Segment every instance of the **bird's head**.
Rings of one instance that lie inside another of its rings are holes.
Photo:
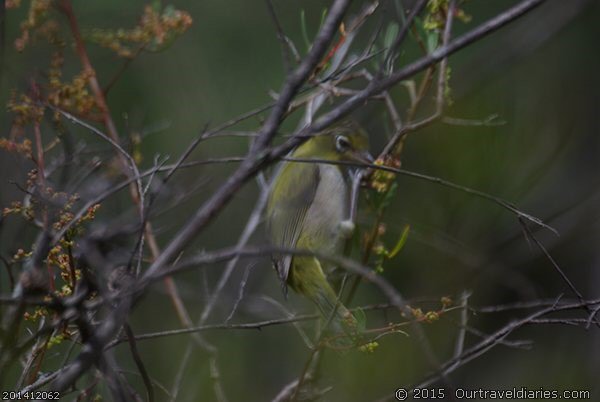
[[[342,161],[362,163],[368,164],[373,163],[373,158],[368,151],[369,145],[368,137],[367,133],[355,124],[347,123],[332,128],[316,135],[308,140],[303,144],[294,152],[293,156],[299,158],[305,157],[314,158],[319,158],[334,161]]]

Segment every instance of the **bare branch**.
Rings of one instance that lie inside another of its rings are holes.
[[[372,82],[363,90],[318,119],[311,127],[311,132],[319,132],[349,114],[371,96],[380,93],[407,78],[414,75],[459,50],[497,30],[541,4],[546,0],[523,0],[515,6],[491,19],[465,34],[453,40],[446,46],[441,47],[424,57],[395,72],[388,77]]]
[[[258,136],[247,158],[237,170],[218,191],[214,193],[196,213],[189,222],[173,239],[161,254],[147,270],[145,277],[150,277],[174,258],[205,225],[209,223],[231,198],[236,191],[254,174],[264,165],[265,156],[264,151],[271,141],[293,97],[321,59],[333,37],[349,4],[349,0],[336,0],[330,9],[329,13],[307,56],[293,73],[289,75],[276,103],[260,131]]]

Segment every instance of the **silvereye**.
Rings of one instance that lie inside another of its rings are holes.
[[[350,200],[347,169],[341,165],[285,161],[280,167],[274,179],[266,208],[266,224],[268,235],[272,244],[280,248],[306,250],[331,255],[339,255],[342,251],[344,239],[350,234],[354,226],[347,220]],[[285,294],[288,285],[295,291],[303,295],[315,303],[324,318],[328,319],[335,310],[331,323],[334,330],[348,332],[356,328],[356,319],[339,301],[325,274],[336,267],[313,256],[274,255],[273,260],[275,268],[282,282]],[[349,161],[363,163],[370,163],[374,160],[368,152],[368,137],[360,128],[352,124],[346,124],[316,135],[305,142],[291,153],[290,158],[317,159],[329,161]]]

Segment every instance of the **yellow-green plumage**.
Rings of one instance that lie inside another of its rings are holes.
[[[337,165],[322,163],[306,163],[289,161],[283,163],[275,178],[266,209],[267,230],[272,244],[282,248],[308,250],[330,255],[341,254],[344,240],[341,224],[348,219],[349,193],[344,167]],[[356,325],[356,321],[350,312],[340,303],[336,309],[337,296],[327,280],[325,273],[333,267],[328,263],[313,256],[293,256],[281,254],[273,256],[275,267],[284,286],[289,286],[315,303],[324,317],[328,318],[335,308],[335,314],[332,321],[334,329],[349,329]],[[368,142],[365,134],[354,127],[343,126],[311,138],[295,150],[290,156],[294,158],[305,159],[310,158],[331,161],[350,161],[369,162],[371,159],[367,152]]]

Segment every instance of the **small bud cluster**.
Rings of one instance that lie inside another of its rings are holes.
[[[33,311],[33,313],[27,312],[24,313],[23,316],[25,320],[36,322],[39,318],[43,317],[48,316],[49,312],[45,307],[36,307]]]
[[[22,155],[30,159],[32,158],[32,145],[31,140],[25,139],[20,142],[15,141],[4,138],[0,138],[0,149],[3,149],[9,152],[14,152]]]
[[[438,321],[440,317],[443,313],[447,312],[449,307],[453,305],[452,299],[446,296],[445,296],[440,299],[441,305],[441,309],[436,310],[432,310],[424,312],[421,308],[415,308],[408,306],[408,308],[413,318],[420,322],[431,323]],[[408,315],[403,313],[402,316],[406,318]]]
[[[103,111],[99,106],[99,101],[88,86],[94,69],[85,68],[70,79],[63,79],[62,72],[65,61],[64,51],[68,48],[61,29],[61,21],[52,12],[55,2],[51,0],[30,0],[26,18],[20,23],[20,35],[14,42],[15,47],[20,53],[36,40],[43,40],[54,48],[50,60],[50,65],[46,73],[47,83],[32,82],[32,92],[25,94],[13,93],[8,103],[8,111],[15,114],[10,139],[0,138],[0,149],[20,153],[32,160],[31,141],[27,139],[21,141],[17,137],[24,135],[28,124],[41,124],[46,105],[50,105],[80,117],[92,120],[99,120]],[[168,6],[161,10],[157,7],[147,5],[138,25],[131,29],[117,29],[113,30],[91,29],[90,40],[115,51],[123,57],[133,58],[141,50],[156,51],[163,50],[177,37],[187,31],[193,22],[189,13]],[[17,8],[23,3],[19,0],[7,0],[5,5],[7,9]],[[54,123],[60,123],[60,112],[54,112]]]
[[[453,302],[451,298],[446,296],[445,296],[441,298],[442,308],[445,309],[446,309],[453,305]]]
[[[83,71],[73,77],[72,81],[66,83],[61,81],[62,55],[60,52],[55,52],[51,61],[48,101],[52,105],[64,110],[80,115],[86,116],[90,115],[93,111],[98,109],[96,100],[87,87],[87,84],[90,77],[91,73],[87,71]]]
[[[26,220],[31,221],[34,219],[35,215],[32,204],[23,205],[21,202],[15,201],[11,202],[11,207],[7,207],[3,208],[3,217],[12,214],[21,214]]]
[[[374,341],[372,341],[360,346],[359,349],[359,351],[366,353],[373,353],[378,346],[379,346],[378,342]]]
[[[138,50],[144,49],[145,50],[156,51],[161,50],[168,45],[178,36],[188,30],[192,23],[192,18],[187,12],[168,7],[161,13],[152,6],[147,5],[138,25],[131,29],[119,29],[115,30],[97,29],[92,30],[90,36],[90,40],[101,46],[111,50],[121,57],[132,58],[136,56]]]
[[[396,175],[394,172],[379,169],[374,171],[371,177],[370,186],[373,189],[378,193],[386,193],[395,179]],[[380,158],[375,161],[374,164],[380,166],[385,166],[398,169],[402,165],[399,159],[392,156],[386,156],[384,160]]]
[[[96,204],[90,207],[77,219],[73,209],[80,197],[76,194],[69,194],[62,192],[58,192],[48,186],[40,190],[46,199],[48,205],[61,205],[60,209],[51,215],[47,208],[43,206],[42,210],[48,219],[53,219],[50,224],[53,230],[58,231],[68,228],[55,246],[50,249],[44,261],[50,275],[50,289],[56,297],[64,297],[72,294],[77,282],[81,279],[82,275],[72,251],[77,247],[77,239],[83,232],[83,226],[86,222],[93,221],[96,217],[100,204]],[[35,219],[34,206],[40,204],[40,199],[32,196],[30,205],[26,207],[19,201],[12,202],[10,207],[3,208],[2,215],[20,214],[29,220]],[[12,257],[11,263],[20,263],[32,256],[33,252],[19,248]],[[49,313],[45,308],[37,308],[32,312],[25,312],[25,319],[34,321]],[[32,185],[37,179],[37,171],[33,170],[29,174],[28,181]],[[53,272],[58,272],[62,283],[57,289],[55,285]]]
[[[7,105],[8,111],[15,114],[14,125],[21,127],[33,122],[40,122],[44,114],[44,108],[40,104],[36,102],[28,95],[22,94],[18,95],[13,91]]]
[[[423,23],[423,29],[433,31],[437,30],[442,31],[446,22],[446,17],[449,5],[449,0],[430,0],[427,6],[428,12]],[[454,17],[463,22],[467,23],[471,20],[471,16],[465,13],[463,9],[455,8]]]
[[[65,340],[72,339],[75,334],[76,336],[76,332],[70,329],[65,327],[62,331],[56,335],[51,337],[48,342],[47,347],[50,348],[54,346],[58,345],[64,341]]]
[[[51,0],[31,0],[27,18],[20,24],[21,36],[15,40],[15,47],[17,51],[22,52],[30,41],[32,30],[40,26],[44,21],[52,3]],[[13,8],[21,4],[18,0],[6,8]]]
[[[32,252],[25,252],[23,249],[19,248],[12,258],[13,262],[18,262],[30,257],[32,254]]]

